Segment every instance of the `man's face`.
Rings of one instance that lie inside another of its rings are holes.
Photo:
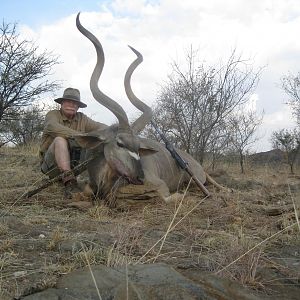
[[[68,118],[73,118],[78,110],[79,108],[78,104],[75,101],[64,99],[61,104],[61,109],[64,115]]]

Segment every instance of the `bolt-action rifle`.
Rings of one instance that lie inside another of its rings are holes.
[[[210,193],[203,184],[195,175],[192,171],[188,164],[178,153],[172,144],[171,144],[153,121],[151,121],[151,124],[159,135],[165,144],[166,148],[170,153],[179,166],[181,168],[186,172],[187,172],[197,185],[204,193],[207,197],[211,195]]]

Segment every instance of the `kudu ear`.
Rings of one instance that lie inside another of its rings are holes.
[[[93,131],[93,132],[78,134],[79,135],[74,135],[73,137],[80,146],[81,147],[87,149],[93,149],[100,145],[101,144],[105,143],[107,140],[107,136],[106,131]]]
[[[141,156],[145,156],[154,154],[158,152],[158,151],[151,147],[147,146],[143,143],[141,141],[139,149],[138,152],[139,150],[139,155]]]

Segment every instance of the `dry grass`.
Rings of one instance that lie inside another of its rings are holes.
[[[294,287],[299,285],[299,271],[289,261],[300,264],[300,232],[299,219],[300,197],[300,179],[295,176],[291,178],[285,169],[273,169],[267,166],[248,168],[247,174],[241,175],[236,165],[224,165],[216,180],[235,189],[233,194],[215,191],[212,198],[205,198],[195,187],[182,191],[182,196],[179,202],[168,205],[155,201],[136,206],[132,205],[125,209],[112,209],[100,202],[91,209],[85,212],[65,208],[62,204],[62,189],[60,185],[54,185],[27,200],[22,200],[21,195],[41,179],[36,146],[22,149],[0,149],[1,162],[0,175],[0,184],[3,189],[0,199],[0,268],[2,277],[0,279],[0,298],[16,297],[30,291],[37,291],[54,285],[57,277],[78,268],[100,264],[116,266],[140,263],[165,262],[171,264],[177,269],[207,271],[235,280],[247,286],[270,293],[282,292],[278,286],[287,282]],[[284,293],[288,289],[284,286]]]

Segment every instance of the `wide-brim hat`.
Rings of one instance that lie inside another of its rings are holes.
[[[77,103],[80,108],[84,108],[88,106],[85,103],[81,102],[80,97],[80,92],[78,89],[72,88],[66,88],[64,91],[63,96],[60,98],[54,99],[54,101],[60,104],[61,104],[63,100],[71,100]]]

